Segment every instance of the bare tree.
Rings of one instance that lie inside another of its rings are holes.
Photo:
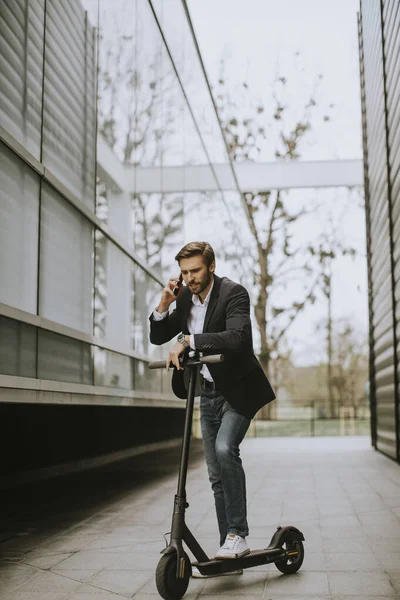
[[[327,302],[327,317],[325,327],[326,331],[327,365],[327,384],[329,399],[329,410],[331,419],[336,417],[336,404],[334,394],[334,390],[333,375],[334,371],[333,358],[333,323],[332,308],[333,272],[333,262],[340,256],[349,256],[354,258],[357,252],[355,248],[344,244],[339,233],[338,226],[334,226],[332,218],[330,215],[329,224],[322,235],[317,250],[313,246],[308,247],[311,254],[317,253],[320,267],[320,288]]]
[[[338,405],[342,407],[354,407],[356,410],[365,404],[365,384],[368,379],[368,356],[367,339],[357,331],[353,324],[347,321],[343,321],[334,323],[334,329],[332,344],[332,368],[331,383],[335,400]]]
[[[254,280],[256,293],[255,316],[260,337],[260,361],[267,374],[271,375],[271,360],[278,361],[282,359],[281,346],[289,328],[306,306],[315,302],[321,275],[316,267],[318,248],[313,255],[306,246],[294,246],[292,239],[293,226],[309,212],[305,207],[295,212],[289,212],[286,200],[287,194],[280,190],[256,191],[244,192],[244,201],[247,218],[255,247]],[[300,158],[301,144],[311,130],[313,114],[317,105],[316,97],[317,88],[323,77],[319,75],[308,100],[304,105],[301,118],[291,121],[286,115],[289,111],[284,99],[288,81],[284,76],[277,77],[272,87],[273,109],[271,118],[265,117],[265,107],[260,103],[252,106],[250,115],[239,118],[240,110],[227,89],[225,80],[221,78],[215,91],[219,113],[230,156],[235,162],[257,160],[265,143],[273,144],[275,158],[281,161],[291,161]],[[297,300],[287,304],[274,302],[277,290],[286,288],[287,283],[299,277],[305,284],[302,294]],[[262,416],[269,417],[270,405],[262,411]],[[249,86],[243,82],[243,89],[249,95]],[[328,122],[331,116],[324,114],[323,121]],[[273,383],[277,388],[278,380],[273,377]]]

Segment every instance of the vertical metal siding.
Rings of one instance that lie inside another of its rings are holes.
[[[368,174],[368,155],[367,132],[366,106],[365,95],[365,80],[364,57],[362,16],[361,11],[358,15],[358,31],[360,70],[361,101],[362,119],[363,153],[364,173],[364,194],[365,198],[367,259],[368,273],[368,302],[369,324],[369,345],[370,349],[369,362],[369,393],[371,420],[371,437],[372,445],[376,448],[376,392],[374,347],[373,343],[374,335],[372,320],[373,312],[373,293],[371,271],[371,238],[370,215],[369,183]]]
[[[47,0],[44,90],[44,106],[43,161],[61,181],[89,206],[94,209],[96,106],[95,79],[96,75],[95,60],[95,42],[94,31],[80,2],[76,0],[65,2],[58,0]]]
[[[400,307],[399,303],[400,297],[400,5],[398,0],[382,0],[383,44],[385,75],[387,130],[388,171],[389,187],[389,212],[390,218],[393,304],[393,332],[395,356],[395,395],[394,420],[397,444],[397,459],[400,460],[399,418],[399,363],[400,349],[399,345],[400,335]]]
[[[372,346],[371,351],[374,361],[376,408],[376,447],[389,456],[397,457],[395,414],[395,355],[393,328],[393,296],[391,266],[391,250],[389,202],[389,189],[387,172],[386,113],[385,109],[384,60],[382,45],[382,19],[380,2],[361,0],[364,89],[364,95],[366,122],[365,140],[368,157],[368,215],[370,238],[370,283],[372,295],[371,325],[372,333]]]
[[[0,0],[0,53],[1,57],[0,66],[0,124],[32,153],[38,159],[40,154],[41,116],[43,45],[44,21],[44,0]]]

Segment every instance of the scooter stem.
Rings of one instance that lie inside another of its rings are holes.
[[[178,497],[182,498],[186,498],[186,483],[188,463],[190,446],[192,423],[194,402],[197,374],[199,366],[197,365],[190,368],[188,394],[186,407],[184,428],[181,451],[181,458],[178,481],[177,494]]]

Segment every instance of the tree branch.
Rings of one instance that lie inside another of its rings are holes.
[[[312,298],[314,290],[317,286],[320,277],[317,277],[310,288],[303,302],[298,305],[294,310],[295,310],[294,314],[289,317],[289,321],[286,326],[282,328],[282,329],[279,333],[275,339],[274,337],[273,344],[276,348],[279,342],[286,333],[289,328],[297,316],[303,309],[306,302]]]

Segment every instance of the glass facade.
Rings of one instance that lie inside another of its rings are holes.
[[[183,244],[195,239],[208,239],[216,251],[221,274],[243,273],[243,249],[238,236],[241,206],[239,193],[223,193],[212,165],[228,162],[223,138],[182,2],[174,0],[166,4],[158,0],[70,0],[3,0],[0,4],[0,48],[3,59],[0,68],[0,374],[142,392],[145,398],[170,392],[169,375],[147,371],[147,361],[165,357],[166,349],[149,344],[149,313],[157,306],[164,280],[178,273],[174,257]],[[216,192],[194,192],[188,168],[199,164],[214,180]],[[151,172],[151,190],[145,193],[137,183]],[[167,186],[171,171],[178,185],[175,193]],[[221,244],[221,224],[229,240]]]
[[[0,111],[1,125],[34,156],[39,159],[41,154],[42,104],[44,39],[45,0],[35,0],[28,3],[24,0],[3,0],[0,4],[0,51],[2,58],[0,66]]]
[[[38,246],[40,180],[39,176],[3,144],[0,144],[1,185],[0,192],[0,302],[4,303],[35,314],[37,307]]]

